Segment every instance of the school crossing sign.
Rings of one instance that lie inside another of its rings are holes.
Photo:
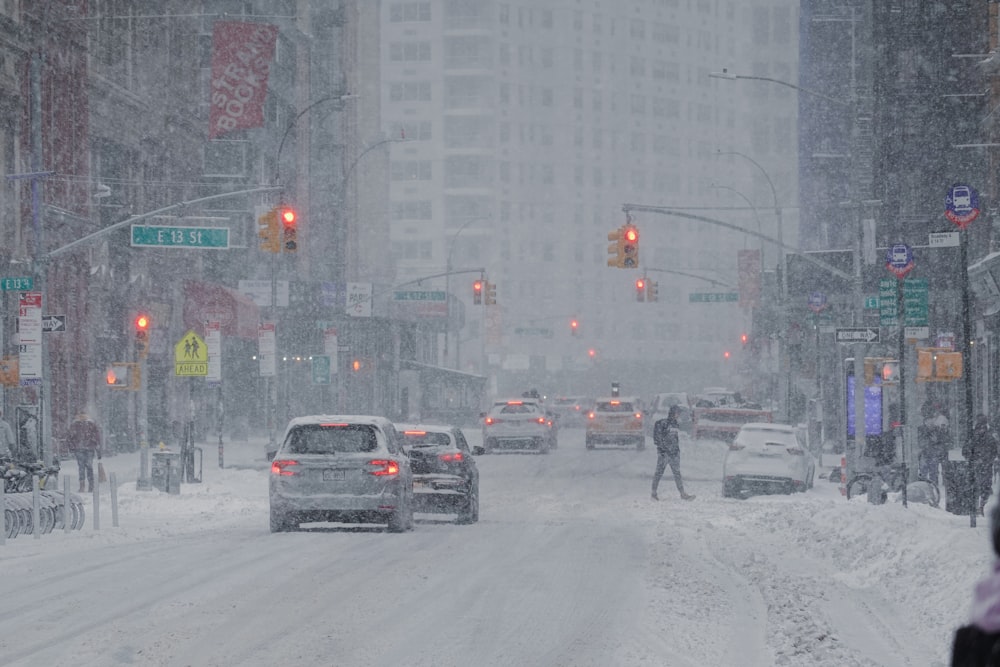
[[[194,332],[189,330],[175,345],[174,351],[175,363],[175,376],[203,377],[208,375],[208,349],[204,340]]]

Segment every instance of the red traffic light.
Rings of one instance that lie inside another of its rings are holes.
[[[296,221],[296,214],[294,210],[290,208],[286,208],[281,210],[280,217],[283,224],[287,226],[290,225],[294,225]]]
[[[575,331],[578,327],[578,321],[574,319],[575,320],[571,320],[570,325],[571,329]]]
[[[645,288],[645,281],[642,279],[637,279],[635,284],[636,288],[636,289],[641,290]]]
[[[746,333],[742,333],[744,334],[741,334],[741,343],[745,346],[748,342],[748,336]]]
[[[625,231],[625,240],[629,242],[635,242],[638,238],[638,234],[636,229],[632,227],[628,227]]]
[[[150,320],[148,316],[144,314],[138,314],[135,319],[135,327],[137,331],[144,331],[148,330]]]
[[[724,358],[728,360],[730,357],[730,353],[729,351],[725,351],[723,354]]]

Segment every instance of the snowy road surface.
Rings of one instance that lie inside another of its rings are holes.
[[[447,516],[419,515],[415,532],[388,535],[382,527],[320,525],[294,534],[268,533],[267,468],[259,444],[227,446],[227,469],[214,467],[214,448],[207,447],[203,484],[183,484],[181,496],[136,491],[137,453],[104,458],[120,479],[120,527],[112,528],[105,488],[100,531],[89,522],[82,531],[8,540],[0,549],[0,660],[4,665],[367,665],[653,666],[945,666],[952,632],[966,617],[973,584],[991,562],[985,520],[971,530],[968,519],[920,505],[876,505],[842,499],[836,485],[820,479],[808,494],[725,500],[720,496],[722,443],[683,441],[682,466],[695,502],[680,501],[668,470],[657,504],[648,498],[655,452],[620,449],[584,450],[582,430],[565,430],[551,455],[505,454],[476,457],[481,473],[481,522],[472,526],[454,525]],[[63,474],[75,475],[75,463],[66,463]]]

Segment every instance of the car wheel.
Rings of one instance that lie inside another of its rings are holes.
[[[411,491],[408,499],[407,506],[407,530],[411,531],[415,529],[415,502]]]
[[[393,533],[401,533],[407,531],[408,521],[408,515],[411,516],[410,512],[410,508],[404,497],[400,499],[400,504],[396,508],[389,516],[387,522],[387,531]]]
[[[492,454],[496,446],[496,442],[495,438],[487,438],[484,442],[484,454]]]
[[[548,454],[550,449],[548,439],[544,438],[536,440],[538,452],[541,454]]]
[[[270,511],[270,532],[274,533],[279,532],[288,532],[298,527],[293,525],[286,514],[277,511],[272,507]]]
[[[736,497],[739,494],[740,484],[738,480],[728,480],[724,482],[722,492],[723,497],[728,498]]]
[[[464,524],[470,524],[478,521],[479,502],[478,491],[478,485],[472,488],[467,496],[465,505],[461,509],[455,523]]]
[[[592,440],[591,440],[588,436],[585,441],[585,446],[587,450],[591,450],[594,449],[594,444]]]

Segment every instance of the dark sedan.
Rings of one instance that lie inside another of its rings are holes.
[[[452,426],[413,424],[397,424],[396,428],[402,439],[402,447],[409,456],[414,482],[414,511],[422,513],[456,513],[456,522],[466,524],[479,521],[479,473],[465,437],[460,428]]]

